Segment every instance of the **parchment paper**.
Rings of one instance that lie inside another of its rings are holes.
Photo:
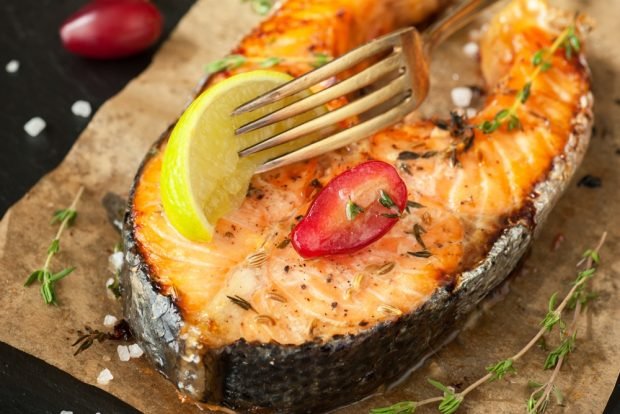
[[[239,1],[201,0],[191,9],[156,56],[151,66],[116,96],[103,105],[60,166],[44,178],[6,213],[0,224],[0,280],[3,287],[2,295],[0,340],[47,361],[87,383],[96,384],[97,373],[108,367],[115,377],[109,385],[101,387],[146,413],[193,413],[201,411],[192,404],[181,402],[172,384],[155,372],[144,358],[120,363],[116,354],[116,342],[98,344],[75,358],[69,345],[76,339],[76,331],[86,324],[103,330],[102,319],[107,313],[121,317],[120,304],[106,294],[107,259],[119,237],[108,221],[100,200],[106,192],[113,191],[126,196],[139,163],[152,142],[179,115],[202,75],[205,63],[222,56],[260,19]],[[619,299],[618,295],[620,212],[620,140],[616,133],[620,126],[620,91],[615,79],[620,71],[620,53],[617,41],[617,17],[620,13],[620,1],[554,1],[558,6],[586,11],[597,20],[597,27],[588,40],[588,55],[593,74],[597,125],[590,149],[576,179],[588,173],[601,177],[604,185],[597,189],[578,187],[574,181],[550,217],[525,264],[509,284],[510,294],[490,308],[488,300],[478,320],[430,359],[424,365],[392,390],[337,412],[354,414],[404,399],[422,399],[438,395],[425,381],[428,376],[461,389],[484,374],[484,367],[516,352],[531,338],[545,312],[549,296],[555,291],[566,292],[575,276],[574,265],[581,251],[594,244],[605,229],[610,235],[602,251],[603,263],[594,283],[599,296],[579,328],[577,349],[564,368],[557,383],[567,397],[566,408],[553,407],[553,412],[580,413],[601,413],[612,391],[620,366]],[[527,380],[544,381],[550,373],[541,370],[546,353],[536,347],[517,367],[519,374],[483,387],[468,396],[461,411],[472,413],[522,413],[528,393]],[[45,306],[36,287],[22,287],[27,274],[41,266],[55,230],[49,223],[51,211],[67,206],[82,184],[86,187],[76,224],[61,240],[61,252],[55,260],[56,266],[77,266],[77,270],[57,286],[60,307]],[[468,35],[466,30],[435,54],[432,97],[423,112],[446,114],[451,107],[448,91],[456,85],[480,84],[472,59],[466,58],[461,49]]]

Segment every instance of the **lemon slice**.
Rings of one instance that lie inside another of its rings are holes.
[[[243,159],[238,158],[238,151],[323,113],[325,109],[319,108],[298,116],[236,137],[234,132],[238,127],[306,96],[309,92],[297,95],[247,114],[231,117],[232,111],[242,104],[292,79],[289,75],[280,72],[260,70],[235,75],[206,90],[193,101],[180,118],[172,132],[164,154],[161,178],[161,193],[164,210],[169,221],[182,235],[191,240],[207,242],[212,239],[216,222],[223,216],[239,206],[244,199],[251,178],[257,166],[266,160],[290,151],[312,140],[312,136],[276,147]]]

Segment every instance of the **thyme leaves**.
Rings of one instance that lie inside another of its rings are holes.
[[[243,309],[247,311],[247,310],[251,310],[257,313],[257,312],[249,302],[243,298],[237,295],[231,296],[226,295],[228,296],[226,297],[233,303]]]
[[[422,235],[426,233],[426,231],[420,224],[416,223],[413,227],[413,234],[416,239],[416,240],[421,247],[426,250],[427,248],[425,243],[422,238]]]
[[[414,251],[408,251],[407,254],[414,257],[423,258],[428,258],[432,256],[432,254],[430,251],[426,250],[420,250],[422,251],[418,251],[412,252]]]
[[[444,385],[437,381],[433,380],[429,378],[428,381],[429,383],[443,392],[443,397],[438,407],[439,411],[443,414],[451,414],[457,411],[463,399],[462,395],[457,395],[453,389]]]
[[[238,68],[246,64],[251,63],[255,64],[259,67],[264,69],[273,67],[280,64],[298,63],[299,64],[308,64],[314,67],[319,67],[331,61],[334,58],[325,53],[315,53],[306,57],[279,57],[275,56],[263,57],[256,56],[250,57],[239,54],[232,54],[218,60],[211,62],[205,66],[205,72],[210,75],[226,71],[230,71]]]
[[[371,414],[414,414],[417,407],[417,405],[414,401],[402,401],[387,407],[384,407],[372,409],[370,411]]]
[[[386,191],[382,190],[380,190],[380,194],[379,201],[381,205],[389,209],[396,206],[395,202],[392,199]]]
[[[413,209],[424,208],[424,205],[421,204],[417,202],[411,200],[407,200],[406,206],[405,209],[407,213],[410,213],[410,209]]]
[[[348,200],[346,205],[345,208],[345,214],[347,218],[347,220],[351,221],[355,219],[358,215],[364,211],[364,209],[360,206],[351,200]]]
[[[254,12],[262,16],[267,15],[271,11],[275,4],[275,0],[242,0],[243,3],[250,3]]]
[[[500,380],[508,374],[512,373],[516,373],[516,370],[513,365],[513,360],[510,358],[500,361],[493,365],[486,367],[487,371],[493,375],[489,381]]]
[[[386,218],[393,219],[398,219],[402,216],[400,214],[392,213],[382,213],[381,216]]]

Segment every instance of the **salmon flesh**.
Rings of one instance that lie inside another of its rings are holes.
[[[514,0],[492,20],[481,42],[481,68],[487,85],[485,106],[471,120],[455,116],[446,122],[418,121],[397,125],[349,147],[254,177],[242,206],[218,222],[213,242],[204,244],[187,241],[170,226],[162,210],[159,182],[163,155],[169,131],[149,151],[135,179],[123,230],[126,260],[121,277],[125,315],[144,350],[160,372],[191,398],[240,410],[262,409],[268,412],[319,412],[352,402],[399,378],[457,326],[474,307],[511,272],[572,176],[588,145],[592,121],[589,73],[583,55],[567,57],[561,49],[550,58],[551,67],[534,78],[528,100],[516,109],[521,125],[509,131],[506,125],[487,135],[475,127],[512,105],[533,68],[531,61],[537,51],[550,47],[568,21],[541,0]],[[303,260],[287,242],[291,227],[303,216],[320,187],[345,170],[372,158],[394,165],[407,185],[410,209],[383,238],[354,254]],[[441,0],[289,0],[244,39],[233,52],[249,57],[309,57],[319,53],[336,57],[373,38],[403,26],[418,23],[444,6]],[[273,68],[298,76],[312,69],[311,65],[292,58]],[[235,73],[256,69],[257,63],[248,64],[210,77],[201,87],[205,88]]]

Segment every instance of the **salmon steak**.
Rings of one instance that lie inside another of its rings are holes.
[[[433,119],[404,122],[347,147],[254,176],[242,205],[218,221],[211,243],[188,241],[172,227],[163,211],[160,193],[161,162],[170,131],[166,131],[147,154],[135,178],[123,227],[125,261],[121,274],[124,313],[131,329],[155,367],[189,398],[241,411],[301,413],[322,412],[359,400],[401,377],[456,330],[478,303],[510,274],[570,180],[587,149],[592,123],[592,99],[588,69],[572,14],[550,9],[543,0],[514,0],[494,16],[480,41],[481,69],[486,85],[484,107],[471,119],[446,110]],[[420,23],[445,5],[439,0],[287,0],[243,40],[232,53],[249,57],[282,57],[274,69],[299,77],[314,67],[295,58],[320,54],[336,57],[370,40],[404,26]],[[406,186],[407,206],[391,229],[377,240],[353,253],[303,258],[290,242],[291,230],[305,216],[320,190],[338,175],[372,159],[393,166]],[[257,69],[257,59],[247,59],[243,65],[211,75],[201,86],[201,91],[236,73]]]

